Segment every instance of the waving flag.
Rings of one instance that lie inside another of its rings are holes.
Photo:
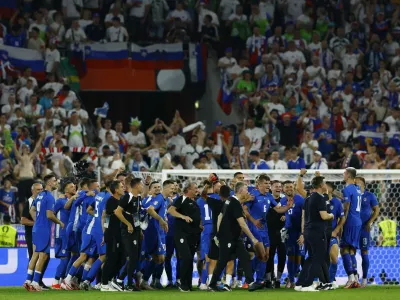
[[[195,44],[191,43],[190,45],[189,43],[189,66],[191,77],[191,81],[194,82],[204,81],[206,76],[207,56],[207,48],[200,44]]]
[[[0,51],[1,69],[4,77],[4,73],[8,70],[11,72],[15,70],[12,68],[23,69],[27,67],[32,69],[33,76],[37,77],[40,81],[45,78],[45,64],[44,60],[42,56],[38,51],[29,49],[19,48],[8,46],[0,45]]]
[[[221,108],[225,113],[226,115],[230,115],[232,108],[232,103],[234,99],[234,94],[228,84],[227,74],[226,73],[222,76],[221,85],[217,99],[217,101]]]
[[[97,116],[101,117],[102,118],[106,118],[107,116],[107,114],[109,109],[109,105],[106,101],[103,106],[104,107],[96,108],[95,107],[94,115]]]
[[[171,69],[183,69],[184,65],[184,56],[183,47],[182,43],[177,43],[173,44],[159,44],[151,45],[146,47],[142,47],[132,43],[132,67],[135,69],[150,69],[154,70]]]

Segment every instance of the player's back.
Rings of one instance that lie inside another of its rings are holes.
[[[344,198],[343,203],[345,203],[349,202],[350,204],[348,214],[345,225],[348,226],[362,226],[360,214],[361,207],[362,195],[360,190],[358,186],[354,184],[349,184],[344,188],[343,193]]]
[[[87,196],[86,193],[83,197],[83,199],[80,205],[81,205],[81,213],[79,217],[79,224],[78,226],[80,230],[83,230],[86,224],[87,224],[87,220],[89,216],[87,212],[87,210],[88,204],[92,202],[93,200],[93,196]]]
[[[36,219],[33,228],[33,232],[35,232],[45,230],[50,230],[51,228],[51,222],[47,217],[47,210],[53,210],[54,208],[54,198],[52,194],[48,191],[42,191],[36,198],[34,202],[34,206],[36,207]]]
[[[88,226],[86,232],[93,235],[96,234],[103,234],[102,225],[102,215],[107,201],[111,196],[111,194],[107,192],[100,192],[94,197],[94,201],[90,204],[94,209],[94,216]]]
[[[78,192],[78,196],[77,199],[72,202],[70,209],[70,214],[68,222],[73,224],[73,230],[76,231],[77,227],[78,229],[80,214],[81,216],[82,211],[80,203],[82,202],[78,199],[81,199],[86,193],[86,191],[82,190]]]
[[[373,193],[366,190],[365,190],[362,196],[361,208],[360,215],[363,226],[367,223],[371,216],[373,207],[378,205],[378,202],[376,197]]]
[[[68,200],[67,198],[60,198],[56,200],[54,208],[54,214],[55,212],[57,218],[63,222],[64,224],[68,224],[69,216],[70,212],[64,208],[65,205]],[[56,223],[55,232],[55,236],[56,238],[60,237],[65,236],[65,232],[66,228],[62,229],[60,225]]]
[[[202,222],[203,226],[210,225],[212,225],[212,220],[213,218],[212,211],[207,202],[204,198],[200,197],[197,201],[197,203],[200,209],[201,217]]]
[[[302,212],[304,204],[304,198],[296,193],[293,198],[294,204],[293,202],[293,207],[288,210],[285,215],[286,218],[285,223],[285,227],[289,229],[297,231],[301,231]],[[281,199],[281,204],[284,206],[288,205],[287,204],[287,198],[285,197]]]

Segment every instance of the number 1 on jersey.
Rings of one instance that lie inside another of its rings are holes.
[[[205,215],[205,219],[206,221],[211,220],[212,214],[211,216],[212,212],[210,215],[209,207],[208,204],[206,204],[204,205]]]

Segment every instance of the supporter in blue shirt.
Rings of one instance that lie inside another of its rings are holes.
[[[324,117],[322,125],[322,127],[315,131],[314,138],[318,141],[319,145],[319,149],[318,150],[324,155],[322,156],[327,156],[328,154],[334,150],[334,145],[336,142],[336,134],[334,130],[330,128],[331,123],[329,117]]]
[[[54,91],[53,89],[49,89],[45,91],[44,96],[40,99],[39,103],[43,108],[45,110],[50,109],[52,106],[54,95]]]
[[[269,168],[265,160],[261,159],[260,160],[260,155],[258,151],[251,151],[249,154],[250,158],[252,162],[250,168],[251,169],[269,169]]]
[[[288,169],[297,169],[299,170],[307,167],[306,166],[305,160],[298,155],[299,151],[297,147],[292,147],[290,150],[290,154],[291,160],[288,161]]]
[[[26,43],[26,34],[21,30],[21,26],[18,24],[14,25],[13,25],[11,29],[11,33],[9,33],[5,36],[4,43],[5,45],[14,47],[23,48],[25,47]]]

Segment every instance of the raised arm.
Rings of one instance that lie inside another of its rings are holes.
[[[304,188],[303,176],[307,173],[307,170],[305,169],[301,169],[300,172],[300,174],[297,179],[296,184],[296,188],[298,193],[304,198],[307,196],[307,192]]]

